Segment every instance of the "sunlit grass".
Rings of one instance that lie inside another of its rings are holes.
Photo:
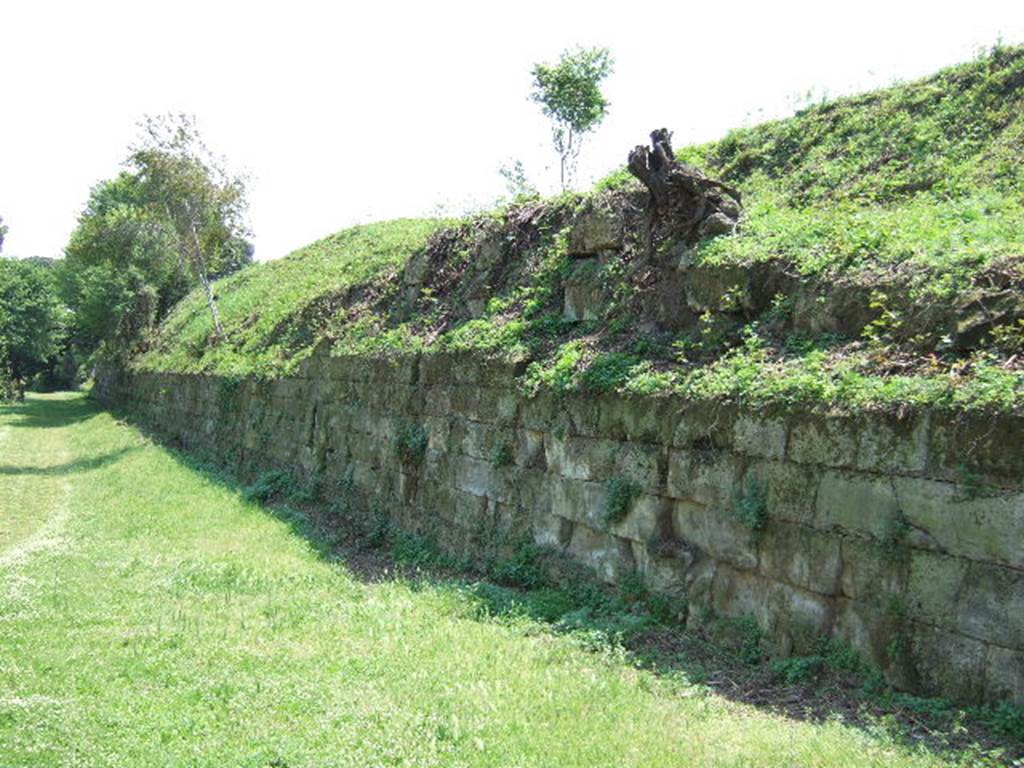
[[[368,584],[322,554],[287,521],[244,499],[235,487],[193,467],[77,397],[35,399],[0,416],[0,428],[8,429],[2,466],[63,468],[30,477],[37,491],[21,497],[26,511],[42,519],[53,511],[52,486],[68,483],[68,515],[59,545],[43,547],[15,565],[0,565],[0,764],[6,766],[547,766],[939,766],[959,762],[899,746],[880,729],[872,735],[834,722],[818,725],[793,722],[724,700],[680,675],[662,677],[630,667],[615,650],[590,651],[571,635],[557,636],[530,620],[489,620],[469,590],[395,580]]]

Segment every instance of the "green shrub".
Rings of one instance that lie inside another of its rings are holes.
[[[526,543],[519,547],[511,557],[496,564],[492,570],[492,577],[501,584],[526,589],[535,589],[545,584],[547,580],[542,565],[542,549],[532,544]]]
[[[395,438],[395,445],[401,459],[407,463],[418,464],[423,460],[429,443],[429,435],[423,426],[416,424],[409,424],[400,428]]]
[[[509,443],[503,442],[496,447],[492,459],[492,463],[495,468],[501,468],[513,465],[514,461],[514,451]]]
[[[625,477],[617,476],[608,479],[605,483],[605,490],[603,514],[604,521],[609,524],[618,523],[625,519],[633,503],[640,494],[641,490],[636,483]]]
[[[742,489],[734,495],[733,502],[734,515],[739,522],[752,531],[759,532],[763,530],[767,522],[767,514],[766,491],[763,482],[754,475],[749,475]]]
[[[299,492],[300,486],[292,474],[283,470],[272,470],[262,474],[255,482],[244,489],[244,495],[248,500],[263,503],[276,499],[292,497]]]

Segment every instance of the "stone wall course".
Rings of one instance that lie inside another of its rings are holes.
[[[848,642],[899,687],[975,700],[1024,699],[1024,420],[1011,418],[870,414],[858,417],[746,409],[730,404],[604,394],[526,397],[517,387],[522,362],[483,361],[452,353],[405,356],[389,360],[329,356],[323,348],[299,366],[299,376],[267,382],[178,374],[103,372],[94,391],[103,400],[130,404],[167,436],[250,474],[265,468],[288,468],[304,479],[320,476],[332,495],[351,485],[372,514],[386,513],[395,524],[433,538],[459,556],[494,557],[525,537],[585,565],[610,584],[636,573],[693,627],[708,626],[709,617],[753,617],[777,653],[810,652],[823,633]],[[608,520],[607,494],[612,478],[630,481],[638,490],[622,519]],[[396,438],[408,429],[423,429],[428,440],[423,456],[402,455]],[[737,511],[752,487],[762,489],[758,516],[741,519]]]

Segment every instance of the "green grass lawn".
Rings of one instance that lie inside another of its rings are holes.
[[[747,766],[926,766],[978,764],[972,755],[940,756],[902,746],[879,731],[855,730],[838,722],[800,723],[726,700],[681,675],[659,676],[633,668],[614,652],[588,650],[583,641],[528,621],[487,619],[468,590],[395,578],[368,584],[301,535],[295,525],[243,497],[236,487],[190,465],[76,395],[32,396],[26,404],[0,409],[0,724],[0,766]]]

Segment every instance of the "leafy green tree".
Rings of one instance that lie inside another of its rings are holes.
[[[552,135],[554,147],[560,158],[560,180],[563,191],[570,187],[575,177],[576,165],[584,137],[602,122],[610,105],[600,90],[601,83],[612,71],[614,60],[608,48],[596,47],[563,52],[556,64],[538,63],[533,67],[533,89],[529,98],[541,105],[543,113],[552,120]]]
[[[212,283],[217,274],[234,270],[251,260],[252,249],[245,240],[248,230],[244,221],[247,204],[244,179],[227,173],[222,160],[212,155],[202,141],[192,119],[184,115],[147,118],[143,124],[145,138],[131,152],[129,164],[137,172],[143,197],[151,214],[165,226],[165,232],[179,257],[182,270],[190,273],[204,290],[217,337],[224,336]]]
[[[3,219],[4,218],[0,217],[0,251],[2,251],[4,237],[7,231],[7,227],[3,223]]]
[[[129,349],[143,333],[185,295],[193,284],[180,265],[180,259],[166,232],[167,226],[160,222],[147,205],[139,177],[135,174],[124,172],[114,179],[99,183],[91,191],[89,199],[65,250],[65,257],[59,271],[63,296],[74,311],[74,344],[80,353],[88,354],[104,344],[106,352]]]
[[[0,396],[20,396],[29,377],[46,369],[63,350],[66,329],[67,311],[59,296],[53,269],[42,262],[4,258],[0,258]]]
[[[124,357],[194,286],[203,286],[214,317],[218,321],[211,280],[233,271],[251,261],[252,249],[244,236],[244,185],[221,170],[220,164],[205,150],[191,119],[164,117],[145,120],[143,141],[129,151],[128,170],[95,186],[65,251],[65,260],[60,271],[63,294],[74,312],[74,344],[79,353],[87,355],[97,350],[106,358]]]

